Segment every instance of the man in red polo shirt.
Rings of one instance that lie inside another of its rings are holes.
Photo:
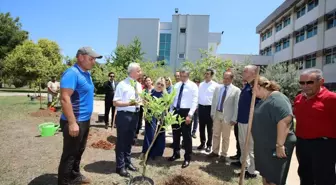
[[[296,153],[298,159],[299,165],[298,173],[300,177],[301,185],[335,185],[336,183],[335,167],[336,161],[336,94],[323,87],[324,81],[322,71],[318,69],[308,69],[301,74],[299,83],[302,90],[302,93],[295,98],[294,107],[294,113],[296,117],[296,134],[297,138]]]

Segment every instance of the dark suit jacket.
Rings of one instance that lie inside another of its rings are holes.
[[[112,101],[114,96],[115,91],[118,84],[118,83],[119,82],[115,81],[114,80],[115,88],[113,88],[111,82],[109,81],[104,82],[104,85],[103,85],[105,93],[105,101],[108,100],[108,101]]]

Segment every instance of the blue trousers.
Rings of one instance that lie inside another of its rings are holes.
[[[116,115],[117,135],[117,142],[115,151],[116,153],[116,167],[119,168],[123,168],[128,165],[131,164],[131,151],[133,140],[136,130],[139,117],[139,113],[126,112],[122,111],[118,111],[117,115]]]

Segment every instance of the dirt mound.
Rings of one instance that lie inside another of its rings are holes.
[[[44,110],[39,110],[36,112],[30,113],[31,116],[36,117],[60,117],[60,114],[62,113],[58,112],[53,112],[47,109],[42,109]]]
[[[177,175],[165,182],[165,185],[201,185],[198,183],[194,180],[192,178],[180,175]]]
[[[90,145],[94,148],[97,148],[106,150],[110,150],[115,147],[114,146],[114,145],[107,141],[101,140],[97,141],[99,142],[95,142]]]

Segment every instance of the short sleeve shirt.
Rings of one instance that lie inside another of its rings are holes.
[[[135,81],[129,77],[126,78],[126,79],[120,82],[117,86],[113,101],[117,101],[128,102],[132,99],[136,100],[138,98],[139,101],[140,99],[139,94],[141,94],[142,90],[141,84],[139,82]],[[128,106],[126,107],[116,107],[117,111],[124,111],[135,112],[140,107],[138,106]],[[132,86],[130,81],[134,81],[136,88]],[[135,91],[135,88],[137,90],[137,94]]]
[[[75,65],[67,69],[62,75],[60,84],[61,88],[69,89],[73,89],[73,93],[71,97],[71,100],[73,111],[77,121],[86,121],[90,120],[93,110],[94,90],[94,86],[90,73],[86,71],[83,71],[76,63]],[[66,120],[68,120],[67,119],[64,114],[62,114],[61,119]]]

